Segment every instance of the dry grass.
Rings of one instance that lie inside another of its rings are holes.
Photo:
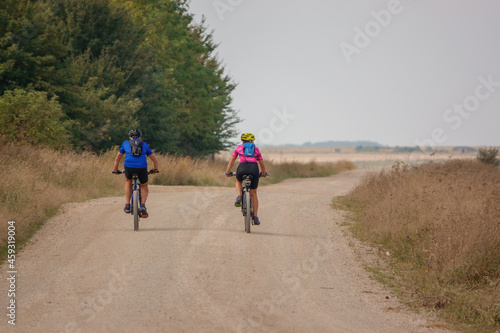
[[[190,157],[179,157],[164,155],[160,155],[158,158],[161,171],[158,175],[154,176],[152,183],[159,185],[186,185],[209,186],[234,186],[234,178],[229,178],[223,176],[226,169],[229,159],[224,160],[220,157],[215,159],[194,159]],[[261,180],[262,185],[273,183],[277,183],[289,178],[320,177],[326,177],[342,171],[351,170],[355,168],[354,164],[347,161],[343,161],[332,163],[317,163],[313,161],[308,163],[290,162],[277,163],[265,160],[266,169],[272,176]],[[236,171],[239,162],[236,162],[231,171]]]
[[[18,247],[22,246],[25,242],[40,226],[49,217],[55,215],[62,204],[73,201],[79,201],[106,195],[117,195],[123,189],[122,180],[112,176],[110,172],[113,158],[110,153],[99,157],[90,153],[78,154],[71,152],[60,152],[45,148],[35,148],[27,146],[1,145],[0,150],[1,157],[0,167],[5,172],[0,189],[0,246],[1,260],[6,251],[7,221],[16,221],[16,243]],[[107,163],[103,161],[111,161]]]
[[[344,171],[355,169],[354,164],[348,161],[330,162],[318,163],[320,162],[311,161],[306,163],[294,162],[286,162],[278,163],[266,161],[266,166],[267,170],[272,176],[263,180],[263,184],[272,183],[277,183],[289,178],[325,177]]]
[[[443,315],[456,322],[473,325],[473,330],[494,331],[500,328],[500,206],[500,170],[474,161],[453,160],[443,163],[429,163],[416,167],[409,167],[403,164],[396,164],[391,171],[384,171],[369,176],[346,197],[341,199],[342,203],[355,213],[353,230],[358,236],[379,246],[394,259],[401,284],[417,301],[418,305],[444,309]]]
[[[160,169],[160,173],[154,176],[152,180],[152,184],[161,185],[185,185],[208,186],[227,186],[232,182],[224,174],[228,162],[217,159],[209,159],[163,155],[157,155]]]

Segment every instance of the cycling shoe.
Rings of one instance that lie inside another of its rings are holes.
[[[237,207],[241,207],[242,201],[242,195],[238,195],[235,202],[235,206]]]
[[[143,206],[142,204],[141,209],[141,217],[144,218],[148,218],[148,213],[144,204]]]

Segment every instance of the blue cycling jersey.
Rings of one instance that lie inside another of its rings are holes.
[[[147,143],[143,141],[142,152],[141,156],[133,156],[131,152],[131,147],[128,140],[123,142],[120,148],[119,152],[126,155],[125,156],[124,166],[131,168],[147,168],[147,156],[154,154],[147,144]],[[139,140],[134,138],[131,140]]]

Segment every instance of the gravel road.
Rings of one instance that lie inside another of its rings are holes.
[[[261,226],[253,226],[252,234],[245,233],[241,211],[233,206],[235,194],[233,188],[177,187],[152,186],[148,203],[149,218],[141,220],[140,231],[134,233],[132,216],[123,214],[123,198],[107,198],[66,205],[63,212],[49,221],[17,257],[16,302],[16,326],[11,328],[4,314],[0,331],[33,332],[385,332],[450,332],[439,328],[431,318],[405,311],[394,295],[370,279],[356,258],[355,251],[339,225],[342,213],[332,210],[329,205],[333,196],[344,194],[358,182],[365,171],[354,170],[326,178],[288,180],[278,184],[259,188]],[[7,267],[4,263],[0,275],[3,281],[0,303],[4,309],[8,304],[7,291]]]

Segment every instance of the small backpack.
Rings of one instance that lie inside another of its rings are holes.
[[[141,140],[129,140],[130,145],[131,149],[131,153],[132,155],[137,157],[142,155],[142,151],[143,141]]]
[[[254,157],[255,153],[255,146],[253,143],[247,142],[248,143],[243,143],[244,149],[244,156],[247,157]]]

